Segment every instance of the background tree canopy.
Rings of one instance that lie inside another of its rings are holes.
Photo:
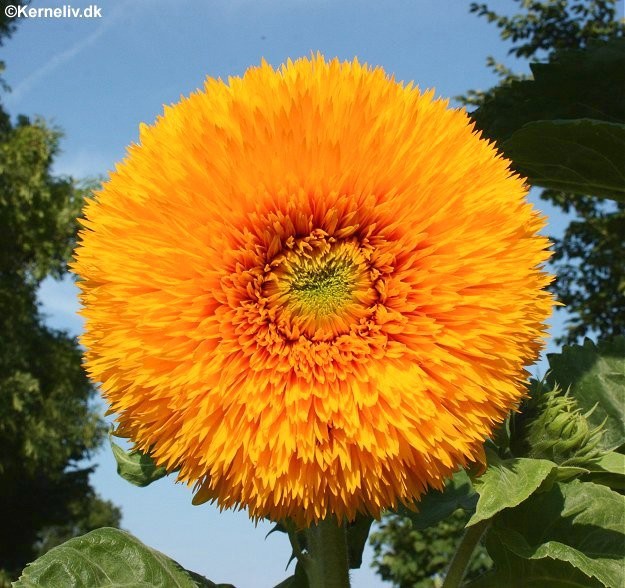
[[[623,126],[625,120],[625,24],[616,19],[616,0],[550,0],[543,2],[516,0],[521,12],[513,15],[500,15],[486,4],[472,3],[469,11],[486,18],[500,29],[500,37],[513,43],[509,53],[517,57],[543,61],[532,65],[532,78],[517,75],[490,57],[486,63],[502,78],[498,85],[486,91],[473,90],[459,98],[470,110],[478,128],[504,151],[532,184],[546,187],[540,196],[576,216],[560,239],[554,239],[553,265],[558,277],[552,288],[571,316],[567,331],[559,342],[574,343],[590,333],[600,338],[625,334],[625,267],[621,259],[625,246],[625,200],[622,193],[625,153]],[[462,511],[452,509],[449,516],[433,526],[415,526],[405,515],[388,514],[371,538],[375,553],[374,566],[382,577],[401,587],[429,588],[440,586],[441,576],[462,534],[466,518]],[[471,580],[492,565],[483,547],[477,547],[467,577]],[[591,175],[571,177],[564,162],[577,171],[594,156]],[[567,148],[551,166],[539,166],[565,143]],[[576,154],[568,138],[584,146],[584,151]],[[616,201],[605,201],[592,196],[605,195],[613,197]]]
[[[64,272],[74,244],[76,223],[88,186],[78,186],[72,179],[52,176],[51,169],[61,134],[40,120],[32,121],[21,115],[14,124],[0,104],[0,333],[0,518],[0,585],[17,576],[26,563],[47,549],[74,536],[104,525],[117,526],[121,516],[119,509],[96,495],[89,483],[90,468],[84,464],[105,437],[105,425],[91,402],[94,391],[81,367],[81,352],[76,340],[63,332],[50,329],[44,325],[37,303],[37,288],[46,276],[58,277]],[[2,12],[0,16],[0,45],[14,30],[14,24]]]
[[[610,146],[612,158],[603,169],[603,176],[616,175],[622,181],[625,147],[621,142],[610,142],[608,123],[625,123],[625,23],[617,18],[616,0],[550,0],[546,2],[516,0],[523,12],[510,16],[500,15],[485,4],[472,3],[470,10],[494,23],[500,30],[501,38],[514,43],[509,52],[518,58],[539,59],[547,63],[533,65],[534,81],[526,81],[489,58],[489,65],[503,78],[499,85],[485,92],[472,91],[462,98],[465,104],[481,107],[473,114],[479,129],[500,143],[515,125],[546,119],[556,120],[589,119],[595,121],[595,126],[585,123],[588,135],[598,133],[598,122],[606,134],[597,138],[597,143]],[[573,193],[556,182],[543,190],[540,196],[576,216],[561,239],[554,239],[554,265],[557,275],[553,290],[570,315],[567,332],[557,342],[574,343],[590,333],[600,338],[625,334],[625,269],[618,253],[625,249],[625,202],[621,194],[620,201],[607,203],[592,197],[603,193],[597,184]],[[606,152],[594,154],[606,164]],[[505,119],[508,128],[496,124]],[[575,56],[582,49],[586,58]],[[517,160],[518,152],[507,152]]]

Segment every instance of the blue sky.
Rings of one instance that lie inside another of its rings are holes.
[[[99,0],[101,19],[27,19],[0,52],[8,68],[3,76],[14,91],[1,97],[10,114],[40,115],[65,131],[61,154],[56,159],[55,172],[80,177],[105,175],[124,154],[126,146],[137,140],[139,122],[152,122],[164,106],[201,86],[206,76],[223,77],[240,74],[264,58],[275,66],[287,59],[320,51],[328,57],[357,58],[383,67],[399,79],[435,88],[438,95],[452,97],[472,88],[488,88],[497,80],[483,65],[488,54],[525,72],[527,67],[507,58],[507,46],[499,40],[496,28],[468,13],[468,0],[357,1],[353,0],[168,0]],[[135,488],[117,477],[108,447],[94,458],[99,467],[92,480],[100,495],[123,507],[123,526],[146,543],[170,555],[181,564],[218,582],[231,582],[239,588],[273,586],[289,574],[283,571],[290,552],[286,538],[277,533],[264,540],[269,525],[252,525],[245,513],[220,512],[213,506],[192,507],[190,490],[166,478],[145,489]],[[74,286],[68,280],[58,283],[46,280],[39,296],[51,325],[78,334],[81,328]],[[369,568],[371,554],[368,548],[362,569],[353,573],[353,586],[367,588],[384,585]],[[559,235],[565,223],[563,215],[533,197],[533,201],[549,216],[549,233]],[[53,7],[71,3],[66,0],[33,0],[32,6]],[[509,0],[494,3],[508,12],[515,5]],[[84,7],[94,2],[73,1],[72,7]],[[561,318],[556,318],[555,331],[561,329]],[[544,373],[545,362],[537,368]]]

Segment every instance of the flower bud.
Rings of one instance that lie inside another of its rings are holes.
[[[526,439],[530,448],[529,457],[548,459],[560,465],[574,466],[582,466],[589,461],[597,457],[599,453],[598,447],[603,433],[603,425],[592,429],[587,419],[588,413],[583,415],[574,398],[562,393],[561,389],[557,387],[552,390],[543,394],[537,404],[536,416],[529,423],[526,430]]]

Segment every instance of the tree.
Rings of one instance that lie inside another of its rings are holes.
[[[459,99],[467,105],[480,107],[472,113],[477,127],[488,137],[505,146],[513,133],[527,123],[541,119],[564,120],[599,119],[609,124],[625,124],[625,50],[625,44],[619,43],[625,32],[625,24],[616,20],[616,1],[517,0],[524,12],[511,16],[501,16],[484,4],[472,3],[470,10],[496,24],[501,29],[501,38],[516,43],[509,52],[519,58],[544,58],[547,62],[534,80],[517,75],[491,57],[487,63],[501,78],[500,84],[486,91],[472,91]],[[559,206],[566,212],[575,212],[578,218],[567,227],[563,238],[554,240],[554,264],[557,275],[553,290],[572,316],[564,340],[571,343],[590,332],[606,337],[625,333],[625,271],[621,257],[625,247],[625,202],[606,203],[581,193],[574,194],[551,188],[543,191],[541,197]],[[427,529],[411,529],[409,520],[401,515],[390,514],[385,517],[380,531],[372,536],[375,554],[374,565],[383,577],[400,586],[432,587],[442,567],[424,567],[423,561],[433,562],[432,551],[443,556],[459,542],[463,524],[457,513]],[[576,83],[577,100],[571,100],[571,89],[566,80]],[[478,551],[471,568],[474,572],[483,552]],[[605,78],[595,82],[604,73],[600,67],[607,67]],[[589,84],[583,73],[593,77]]]
[[[60,277],[65,271],[75,238],[76,222],[86,191],[69,178],[54,177],[51,168],[61,133],[47,127],[43,121],[20,116],[14,124],[0,105],[0,333],[0,518],[0,584],[15,575],[42,550],[65,538],[91,530],[96,525],[118,526],[121,512],[110,503],[99,498],[89,484],[89,475],[94,469],[83,465],[106,436],[103,422],[91,404],[94,391],[82,369],[80,348],[76,340],[66,333],[48,328],[43,321],[37,303],[37,288],[46,276]],[[0,42],[12,33],[14,25],[3,13],[0,17]]]
[[[386,516],[375,533],[371,535],[370,540],[374,548],[374,562],[378,572],[384,580],[391,581],[401,588],[439,588],[441,579],[452,556],[468,518],[462,510],[456,510],[451,516],[432,527],[420,530],[414,528],[409,518],[398,516]],[[491,568],[492,563],[485,549],[479,545],[466,577],[469,580],[477,578]]]
[[[584,194],[574,194],[555,189],[546,189],[540,194],[542,198],[577,216],[566,229],[562,238],[554,238],[554,253],[553,262],[557,277],[552,289],[570,316],[565,335],[557,339],[559,343],[574,343],[591,333],[599,337],[610,337],[625,333],[625,270],[617,254],[625,249],[625,202],[607,204]],[[501,38],[515,43],[508,52],[518,58],[539,58],[551,63],[575,50],[586,49],[598,43],[622,38],[625,34],[625,23],[617,18],[616,0],[550,0],[546,1],[516,0],[525,9],[522,13],[511,16],[500,15],[485,4],[471,3],[470,11],[486,18],[500,29]],[[587,83],[579,100],[570,102],[567,110],[549,114],[554,118],[568,119],[582,116],[620,122],[624,121],[625,83],[620,75],[616,80],[603,80],[602,87]],[[487,64],[503,78],[499,85],[485,92],[473,91],[460,98],[466,105],[481,106],[476,112],[477,125],[492,139],[502,139],[498,129],[484,129],[489,117],[479,113],[497,101],[496,96],[508,92],[506,99],[510,101],[515,83],[524,78],[513,73],[490,57]],[[599,100],[598,93],[612,102],[609,115],[581,111],[589,95],[591,100]],[[511,102],[523,109],[522,97],[518,96]]]

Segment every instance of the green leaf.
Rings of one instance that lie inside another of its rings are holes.
[[[407,517],[412,521],[413,529],[422,530],[432,526],[443,520],[447,519],[451,514],[460,508],[469,512],[474,512],[478,497],[465,470],[460,470],[448,481],[443,491],[431,490],[425,494],[416,505],[418,511],[414,511],[402,506],[397,509],[397,513]]]
[[[592,119],[616,123],[625,123],[625,102],[622,98],[622,92],[615,89],[625,87],[625,39],[619,38],[603,43],[596,43],[582,50],[558,50],[548,63],[531,63],[533,78],[498,87],[494,92],[493,98],[471,114],[477,126],[488,137],[502,143],[527,123],[538,121],[553,120]]]
[[[528,177],[530,183],[565,191],[602,196],[623,200],[625,196],[624,162],[625,104],[620,90],[625,86],[625,39],[619,38],[607,42],[591,44],[583,50],[561,50],[556,52],[548,63],[531,63],[533,79],[513,82],[495,89],[492,98],[471,115],[485,136],[496,141],[518,172]]]
[[[489,533],[486,537],[485,543],[489,553],[496,566],[494,570],[467,584],[463,585],[463,588],[604,588],[600,582],[587,576],[566,562],[548,559],[536,560],[529,560],[518,557],[506,549],[499,541],[496,535]]]
[[[358,513],[355,520],[351,523],[349,523],[346,532],[346,536],[348,552],[349,569],[359,569],[362,564],[362,555],[369,535],[370,529],[374,519],[371,516]]]
[[[491,518],[499,512],[519,505],[537,491],[554,470],[557,467],[555,463],[548,460],[524,458],[501,459],[493,452],[487,450],[488,461],[489,465],[484,473],[473,481],[475,489],[479,495],[475,513],[467,523],[467,527]]]
[[[572,466],[556,466],[548,475],[539,487],[538,491],[541,492],[549,490],[555,482],[566,482],[589,473],[589,470],[584,468]]]
[[[553,386],[556,382],[565,390],[570,389],[570,394],[574,396],[580,408],[584,411],[593,411],[587,418],[594,427],[605,422],[605,429],[601,445],[605,451],[612,451],[625,443],[625,337],[620,336],[608,341],[599,342],[597,346],[587,338],[583,345],[564,346],[561,353],[547,355],[551,369],[547,376],[547,380]]]
[[[596,579],[609,588],[622,588],[625,584],[625,497],[604,486],[577,481],[555,484],[550,491],[536,494],[515,509],[502,512],[497,518],[489,533],[494,535],[513,554],[524,559],[539,560],[545,559],[565,561],[587,575]]]
[[[148,547],[131,535],[121,530],[110,528],[102,528],[71,540],[51,550],[26,567],[18,581],[14,584],[14,588],[50,587],[97,588],[119,588],[123,586],[159,588],[215,588],[227,585],[218,585],[196,574],[191,575],[178,564],[161,553]]]
[[[582,480],[604,485],[616,490],[625,490],[625,455],[615,452],[608,452],[593,462],[588,465],[589,472]]]
[[[153,482],[167,475],[167,470],[163,467],[158,467],[150,456],[139,451],[127,452],[111,440],[112,450],[117,463],[117,471],[120,476],[134,485],[141,487],[147,486]]]
[[[587,467],[592,471],[590,472],[609,473],[625,476],[625,455],[615,452],[608,452],[596,460]]]
[[[625,200],[625,124],[589,119],[538,121],[526,124],[501,145],[506,156],[512,160],[516,171],[528,178],[529,183],[553,189],[582,194],[587,194]]]

